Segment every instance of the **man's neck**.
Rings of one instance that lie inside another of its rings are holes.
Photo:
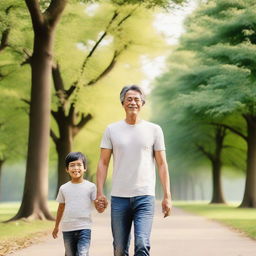
[[[140,122],[140,119],[138,115],[127,115],[125,121],[127,123],[131,125],[132,125],[136,124]]]

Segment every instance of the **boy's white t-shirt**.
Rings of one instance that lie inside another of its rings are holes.
[[[62,231],[71,231],[85,229],[90,229],[92,221],[91,218],[92,205],[92,201],[96,199],[96,187],[94,183],[85,180],[81,183],[74,184],[70,181],[62,185],[59,190],[56,201],[60,203],[65,203],[65,207],[61,222]]]
[[[113,149],[113,165],[114,163],[112,182],[112,188],[111,195],[121,197],[131,197],[143,195],[155,195],[155,166],[154,151],[160,151],[165,150],[164,138],[162,130],[160,126],[150,122],[142,120],[138,123],[134,125],[130,125],[123,120],[109,125],[106,129],[103,136],[100,148]]]

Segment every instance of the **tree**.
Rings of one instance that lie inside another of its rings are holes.
[[[214,125],[214,121],[223,121],[223,119],[214,118],[210,115],[204,114],[208,109],[207,103],[211,104],[211,99],[215,96],[203,95],[199,98],[198,92],[203,85],[208,83],[212,76],[213,71],[206,67],[202,66],[199,60],[192,51],[185,50],[180,44],[180,48],[173,52],[169,60],[170,66],[170,71],[165,73],[162,77],[158,79],[156,86],[152,94],[154,101],[155,111],[156,120],[162,124],[166,132],[168,151],[168,158],[173,159],[170,164],[174,169],[178,168],[178,174],[181,175],[183,169],[187,177],[191,172],[193,177],[195,175],[195,169],[206,164],[205,158],[210,161],[212,173],[212,196],[211,203],[225,203],[222,189],[221,180],[221,170],[223,165],[230,165],[236,168],[240,167],[242,161],[238,155],[239,152],[233,146],[230,139],[227,140],[227,128],[220,125]],[[227,142],[224,145],[224,137]],[[205,101],[202,107],[202,101]]]
[[[52,62],[52,54],[55,28],[68,1],[62,0],[51,1],[49,5],[43,13],[38,0],[25,0],[27,7],[31,16],[34,34],[34,45],[31,63],[32,76],[31,79],[31,96],[30,103],[29,126],[29,131],[28,148],[26,174],[22,203],[18,212],[11,220],[15,220],[24,217],[44,219],[53,219],[47,207],[48,183],[48,155],[49,141],[50,119],[50,94],[51,82],[50,82]]]
[[[212,74],[196,93],[189,94],[191,106],[196,105],[191,102],[197,102],[198,110],[202,111],[206,114],[216,118],[221,116],[227,118],[231,115],[243,120],[238,128],[224,122],[217,123],[228,129],[245,140],[247,146],[246,175],[246,181],[244,197],[240,207],[256,207],[256,140],[255,91],[255,42],[256,44],[254,28],[256,24],[255,15],[255,2],[250,0],[245,2],[241,1],[231,1],[227,0],[223,1],[215,0],[207,3],[192,17],[199,22],[192,25],[188,25],[188,37],[184,37],[183,45],[196,52],[201,58],[202,63],[206,66],[205,71]],[[202,30],[208,32],[202,34]]]

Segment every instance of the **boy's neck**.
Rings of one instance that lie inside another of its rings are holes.
[[[76,184],[83,183],[84,182],[84,178],[79,179],[81,178],[77,179],[71,179],[71,183]]]

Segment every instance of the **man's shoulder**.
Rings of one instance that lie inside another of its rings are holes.
[[[160,125],[157,124],[149,121],[143,120],[144,125],[150,128],[157,129],[161,129]]]

